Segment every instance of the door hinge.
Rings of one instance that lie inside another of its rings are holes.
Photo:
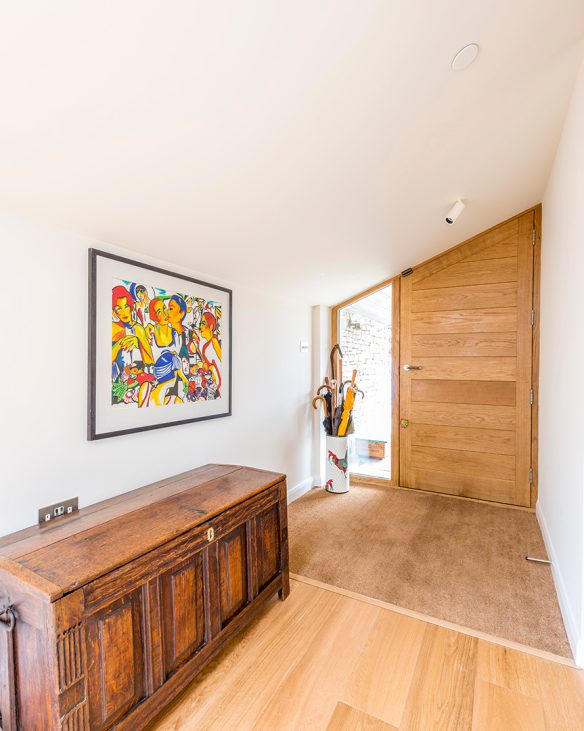
[[[530,404],[533,405],[534,401],[534,390],[532,387],[530,390]]]
[[[534,227],[532,230],[532,245],[535,246],[536,240],[536,231]]]
[[[413,272],[413,268],[411,267],[402,271],[401,274],[404,277],[411,275]]]
[[[533,484],[533,469],[531,466],[529,469],[529,483],[532,484]]]
[[[531,312],[531,323],[533,327],[535,320],[535,311],[532,307]]]

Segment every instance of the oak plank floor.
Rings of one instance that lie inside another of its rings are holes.
[[[336,707],[326,731],[398,731],[395,727],[388,724],[344,703],[339,702]]]
[[[150,726],[148,731],[199,731],[211,729],[282,731],[342,729],[404,731],[571,731],[584,728],[584,671],[429,623],[358,599],[294,580],[290,596],[283,604],[275,598],[237,640],[233,641]]]

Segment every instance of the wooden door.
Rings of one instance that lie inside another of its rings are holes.
[[[133,590],[90,615],[87,620],[87,634],[89,671],[87,675],[89,687],[88,691],[91,729],[99,730],[108,728],[123,717],[145,697],[145,676],[142,590],[138,588]]]
[[[400,484],[409,487],[523,506],[530,506],[533,266],[534,211],[529,211],[486,232],[414,269],[412,274],[401,278],[400,414],[403,427],[400,431]]]
[[[160,577],[163,639],[164,674],[166,678],[207,644],[210,639],[210,619],[207,615],[207,599],[209,591],[208,550],[205,546],[167,571]]]

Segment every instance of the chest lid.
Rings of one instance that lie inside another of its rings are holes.
[[[33,584],[52,601],[156,548],[285,479],[283,474],[240,466],[212,464],[183,473],[84,508],[73,516],[46,527],[34,526],[0,539],[0,567]]]

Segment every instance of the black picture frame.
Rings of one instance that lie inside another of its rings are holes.
[[[88,384],[87,407],[87,439],[91,441],[140,432],[231,416],[232,412],[232,385],[233,381],[232,366],[232,354],[233,332],[232,320],[233,308],[233,294],[231,289],[159,267],[93,248],[88,249]],[[98,258],[100,257],[178,279],[191,284],[200,285],[225,293],[228,297],[228,409],[221,413],[182,419],[177,419],[165,422],[109,431],[97,432],[96,425],[97,395],[96,390],[96,366],[98,354],[97,331]]]

